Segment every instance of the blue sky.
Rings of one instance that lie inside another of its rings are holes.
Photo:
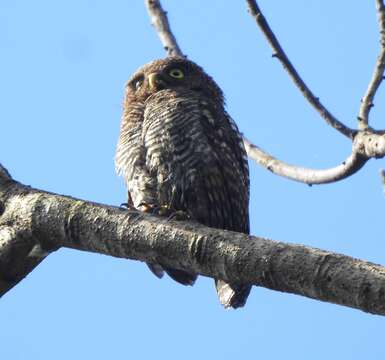
[[[385,356],[383,333],[385,319],[355,310],[255,287],[245,308],[238,311],[224,311],[217,301],[212,279],[201,278],[193,288],[182,287],[168,279],[157,280],[143,263],[63,249],[51,255],[25,280],[0,300],[0,359],[146,359],[249,358],[272,359],[379,359]],[[119,126],[124,83],[134,70],[150,60],[164,56],[163,50],[149,22],[143,2],[139,0],[80,0],[54,1],[0,0],[0,160],[17,180],[41,189],[117,206],[126,200],[123,182],[115,176],[113,160]],[[226,94],[228,110],[248,138],[281,159],[304,166],[327,167],[339,164],[350,153],[350,143],[327,125],[304,100],[271,54],[269,47],[246,11],[245,1],[171,1],[164,1],[174,31],[184,52],[214,77]],[[251,222],[253,234],[334,251],[385,265],[384,214],[385,200],[378,172],[384,161],[372,161],[356,175],[340,183],[310,187],[275,176],[251,162]],[[296,0],[292,1],[260,1],[260,5],[293,62],[315,93],[339,119],[354,128],[361,98],[366,88],[378,50],[378,34],[374,1],[347,1]],[[371,119],[372,126],[385,127],[384,86],[377,95]]]

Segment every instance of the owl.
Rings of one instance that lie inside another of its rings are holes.
[[[128,81],[125,91],[124,107],[115,161],[118,174],[123,176],[128,190],[128,204],[141,211],[152,212],[167,209],[168,213],[183,212],[189,218],[210,227],[245,233],[249,233],[249,184],[248,161],[241,136],[236,125],[225,110],[223,93],[217,84],[200,66],[184,58],[175,57],[152,61],[138,69]],[[251,289],[249,284],[230,284],[218,279],[215,283],[220,302],[226,307],[238,308],[244,305]],[[193,285],[198,274],[170,268],[155,261],[147,264],[154,274],[161,278],[165,272],[173,279],[184,285]]]

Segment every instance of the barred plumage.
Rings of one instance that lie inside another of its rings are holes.
[[[249,232],[248,204],[249,200],[249,182],[247,158],[241,137],[236,125],[225,111],[222,92],[216,84],[199,66],[188,60],[179,58],[169,58],[162,60],[157,60],[144,66],[135,73],[127,85],[121,129],[116,155],[116,166],[118,173],[124,177],[129,191],[129,197],[134,207],[146,211],[154,207],[164,207],[174,211],[183,211],[193,219],[208,226],[247,233]],[[250,286],[239,284],[228,284],[218,279],[215,283],[221,303],[226,307],[235,307],[243,306],[250,291]],[[153,264],[148,266],[158,277],[162,276],[164,270],[174,279],[182,284],[193,285],[197,275],[180,270],[164,268],[161,264]]]

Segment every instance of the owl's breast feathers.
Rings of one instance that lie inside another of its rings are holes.
[[[136,206],[142,202],[154,201],[158,206],[168,206],[174,210],[184,210],[194,219],[208,226],[249,233],[248,203],[249,193],[249,184],[247,158],[241,137],[235,124],[225,112],[222,106],[217,106],[203,98],[195,91],[186,91],[162,90],[149,97],[142,107],[143,113],[136,118],[123,119],[121,135],[117,153],[117,167],[125,177],[131,195]],[[119,160],[119,153],[124,154],[125,160]],[[122,140],[122,133],[127,135]]]

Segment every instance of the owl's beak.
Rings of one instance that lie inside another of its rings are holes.
[[[165,88],[166,85],[162,77],[159,73],[153,72],[155,73],[150,73],[148,76],[148,81],[150,90],[154,91],[155,90],[159,90]]]

